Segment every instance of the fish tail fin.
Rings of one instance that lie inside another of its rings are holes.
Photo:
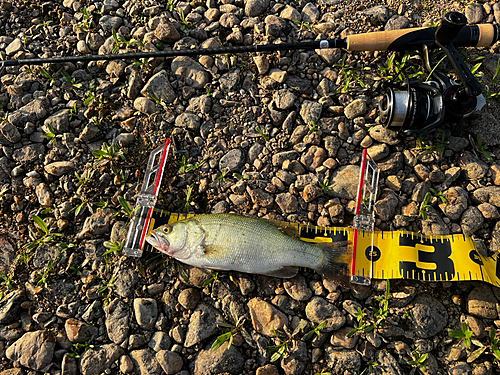
[[[323,253],[323,256],[319,267],[315,270],[325,278],[328,279],[344,275],[345,276],[349,274],[349,265],[352,259],[352,247],[348,241],[338,241],[340,242],[326,243],[319,243],[318,245],[321,249]]]

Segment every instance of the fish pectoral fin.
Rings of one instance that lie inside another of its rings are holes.
[[[261,273],[261,274],[272,277],[283,278],[291,278],[297,275],[298,271],[298,267],[292,266],[286,266],[279,269],[265,273]]]

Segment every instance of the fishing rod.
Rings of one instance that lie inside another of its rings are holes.
[[[0,61],[0,73],[6,67],[54,63],[102,61],[119,59],[128,60],[148,58],[211,55],[248,52],[252,53],[297,50],[310,50],[336,48],[341,48],[350,52],[359,51],[389,51],[402,52],[410,50],[422,50],[425,66],[434,80],[427,82],[407,81],[403,84],[386,84],[387,93],[379,104],[381,123],[408,136],[418,133],[424,133],[432,130],[444,120],[445,110],[455,118],[462,119],[478,112],[485,104],[481,86],[456,50],[455,47],[490,47],[500,39],[500,26],[491,24],[467,25],[466,16],[458,12],[447,12],[438,27],[414,28],[400,30],[382,31],[350,35],[342,39],[338,38],[305,42],[207,48],[112,54],[55,57],[51,58],[15,59]],[[462,84],[460,85],[443,74],[430,67],[428,50],[439,48],[445,52]]]
[[[15,59],[0,61],[0,67],[31,65],[38,65],[49,63],[82,62],[124,59],[128,60],[146,58],[190,56],[211,55],[233,53],[249,53],[270,52],[293,50],[306,50],[336,48],[341,48],[351,52],[356,51],[407,51],[413,49],[420,49],[423,44],[430,49],[437,48],[435,34],[438,27],[429,27],[427,28],[414,28],[399,30],[383,31],[350,35],[343,39],[339,38],[306,42],[271,44],[243,46],[233,46],[213,48],[206,48],[144,52],[113,54],[69,56],[48,58],[22,59]],[[480,25],[472,25],[463,27],[452,40],[453,45],[457,47],[487,47],[492,45],[500,39],[500,29],[498,25],[482,24]]]

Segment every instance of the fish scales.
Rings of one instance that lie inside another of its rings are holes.
[[[298,267],[312,268],[326,277],[330,277],[342,271],[347,259],[347,253],[334,246],[313,244],[288,236],[274,225],[263,219],[245,217],[232,214],[209,214],[196,216],[157,228],[146,239],[152,246],[184,263],[197,267],[219,270],[231,270],[280,277],[292,277],[298,273]]]
[[[206,262],[205,266],[223,266],[232,267],[237,266],[241,272],[251,272],[257,268],[264,271],[271,271],[280,266],[318,267],[322,255],[321,250],[317,247],[286,235],[273,225],[261,219],[238,217],[233,221],[234,215],[202,215],[197,220],[206,232],[205,244],[207,250],[204,256],[195,257],[201,262],[203,257]],[[210,251],[214,247],[217,251]]]

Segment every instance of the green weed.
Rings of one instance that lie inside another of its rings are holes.
[[[228,343],[227,349],[229,349],[233,341],[234,335],[241,334],[244,339],[253,347],[253,344],[250,336],[243,326],[245,322],[244,316],[238,317],[233,304],[230,304],[230,311],[233,318],[236,323],[234,324],[222,323],[217,325],[219,329],[225,331],[223,334],[219,335],[212,345],[210,350],[217,350],[221,345],[227,341]]]
[[[411,360],[407,361],[407,364],[413,366],[418,367],[421,371],[425,373],[427,370],[427,361],[428,353],[420,354],[418,350],[416,348],[412,353],[413,360]]]
[[[448,332],[449,336],[460,339],[460,343],[465,349],[469,349],[471,346],[471,340],[472,332],[469,328],[468,324],[466,321],[462,321],[464,322],[461,322],[461,330],[449,330]]]
[[[47,243],[53,241],[57,237],[64,236],[60,233],[53,233],[46,224],[43,219],[36,215],[31,215],[32,219],[38,232],[38,238],[26,246],[26,249],[29,250],[35,249],[37,247],[41,244]]]
[[[203,160],[199,163],[192,164],[188,164],[184,155],[183,155],[181,159],[181,161],[175,161],[175,164],[179,166],[180,168],[178,173],[183,174],[188,173],[197,169],[203,166],[206,162],[206,160]]]
[[[272,328],[272,332],[277,340],[280,341],[278,345],[267,347],[268,350],[274,352],[271,358],[271,362],[274,362],[278,360],[283,357],[287,357],[292,343],[294,339],[305,327],[307,323],[303,321],[297,326],[295,330],[291,333],[285,325],[283,328],[284,332],[279,332]]]
[[[429,203],[432,197],[430,193],[428,192],[427,192],[424,197],[424,199],[422,202],[419,210],[422,220],[427,220],[428,217],[427,212],[427,208],[430,207]]]

